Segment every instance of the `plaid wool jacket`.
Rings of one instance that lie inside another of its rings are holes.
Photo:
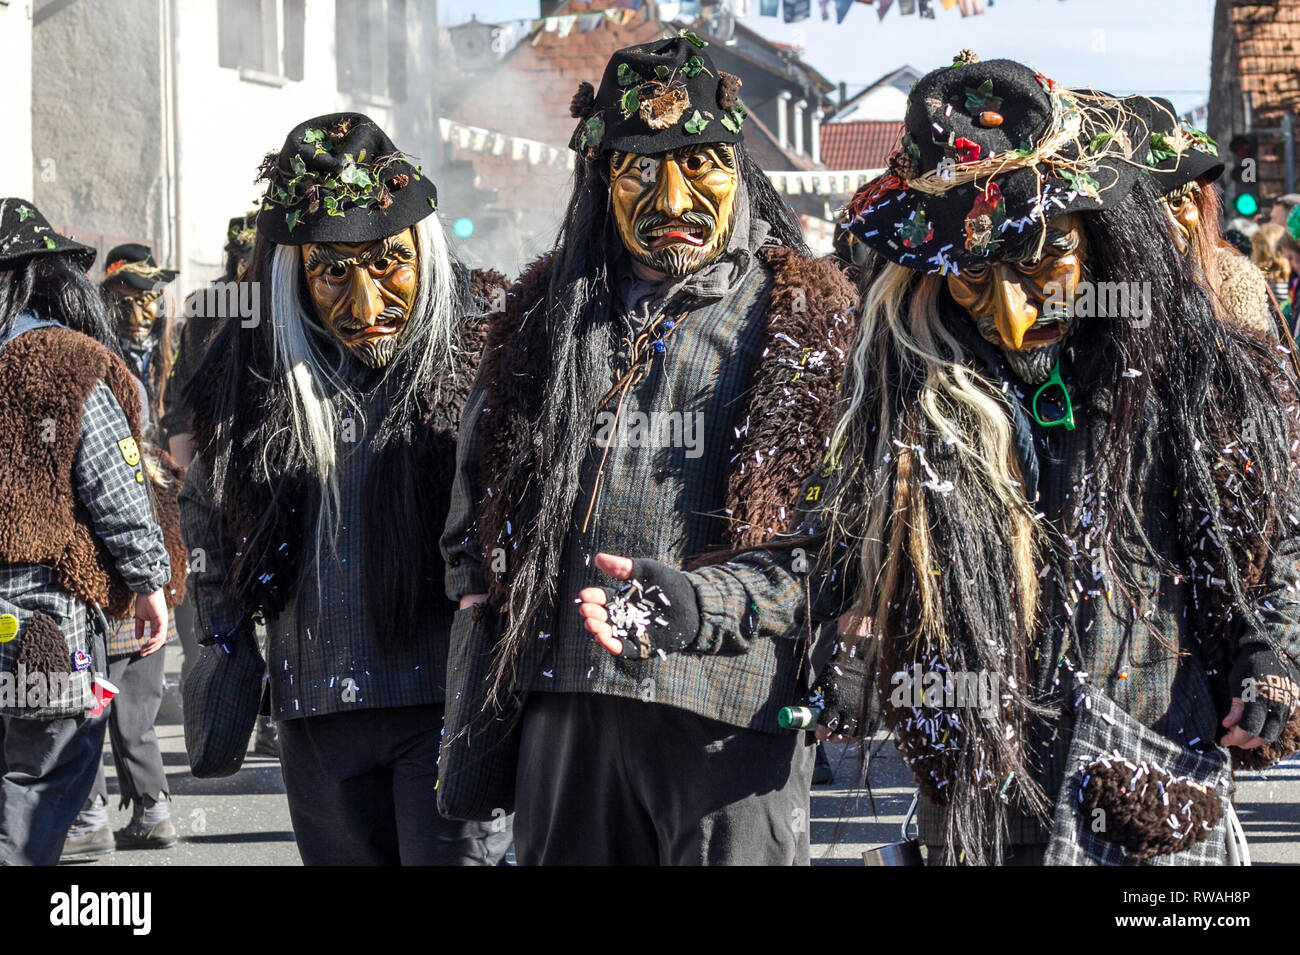
[[[748,556],[745,567],[710,566],[688,573],[696,592],[702,623],[699,645],[722,653],[684,653],[641,661],[610,656],[585,629],[573,598],[585,587],[611,583],[591,563],[596,552],[655,559],[681,569],[691,557],[725,546],[727,474],[740,465],[734,446],[749,424],[736,416],[767,348],[766,333],[774,279],[772,267],[757,259],[742,279],[723,295],[699,299],[679,315],[665,350],[651,361],[647,377],[628,391],[622,414],[643,413],[646,421],[677,419],[693,430],[695,442],[611,440],[607,449],[592,435],[565,550],[553,616],[537,622],[536,637],[520,665],[525,689],[532,691],[597,693],[676,707],[731,725],[778,733],[777,711],[802,699],[810,679],[803,638],[807,630],[804,576],[767,572],[777,560],[761,553]],[[461,426],[457,472],[443,545],[448,596],[454,599],[488,590],[477,532],[481,456],[485,454],[480,422],[490,413],[487,382],[479,380],[471,394]],[[781,492],[792,512],[807,473],[790,469]],[[603,472],[586,532],[582,528],[603,455]],[[844,355],[830,355],[836,376]]]

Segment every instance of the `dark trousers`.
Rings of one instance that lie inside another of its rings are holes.
[[[308,865],[494,865],[502,862],[512,838],[508,818],[481,823],[446,820],[438,813],[435,792],[444,705],[370,709],[278,721],[281,763],[295,836],[303,862]]]
[[[106,722],[103,717],[89,719],[83,716],[48,720],[33,720],[0,716],[0,863],[11,865],[57,865],[68,829],[84,803],[94,781],[96,766],[102,762],[102,748]]]
[[[161,649],[143,658],[139,654],[109,659],[109,679],[120,690],[108,709],[109,738],[120,791],[119,807],[126,807],[146,796],[161,801],[170,791],[154,725],[163,698],[165,650]],[[100,757],[91,797],[102,796],[107,803],[107,790],[102,756]]]
[[[534,693],[523,714],[516,791],[515,843],[520,865],[806,865],[809,861],[809,799],[815,747],[806,744],[805,733],[768,734],[736,727],[667,706],[593,694]]]

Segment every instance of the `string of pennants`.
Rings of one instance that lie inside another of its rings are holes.
[[[918,15],[922,18],[935,19],[936,7],[944,10],[959,9],[963,17],[983,14],[996,0],[817,0],[822,20],[830,20],[832,5],[837,23],[842,23],[856,2],[875,6],[878,18],[882,20],[891,9],[896,8],[900,16]],[[785,23],[796,23],[810,18],[812,14],[812,0],[758,0],[760,15],[774,17],[781,15]]]
[[[575,155],[570,149],[462,123],[444,117],[439,119],[439,130],[442,141],[473,152],[508,157],[514,161],[569,170],[574,169]],[[885,170],[879,169],[867,170],[765,171],[777,192],[788,195],[819,195],[826,196],[849,195]]]
[[[548,166],[570,169],[574,167],[575,154],[570,149],[557,147],[540,141],[509,135],[479,127],[464,124],[442,117],[439,121],[439,130],[442,141],[470,151],[498,156],[508,155],[514,161],[525,161],[532,165],[544,164]]]
[[[840,196],[851,195],[868,182],[882,174],[884,169],[841,171],[764,171],[778,193],[789,195],[799,195]]]

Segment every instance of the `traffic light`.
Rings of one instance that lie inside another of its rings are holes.
[[[469,213],[455,217],[452,223],[452,230],[457,237],[465,241],[473,237],[480,240],[487,239],[497,223],[492,208],[497,200],[498,190],[481,188],[479,178],[472,162],[468,160],[447,160],[441,164],[439,184],[440,207],[450,213]]]
[[[1257,166],[1258,136],[1252,132],[1234,136],[1229,143],[1229,149],[1234,158],[1232,173],[1232,181],[1234,185],[1234,209],[1239,216],[1252,217],[1258,212],[1260,206],[1257,179]]]

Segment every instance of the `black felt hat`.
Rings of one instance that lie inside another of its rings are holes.
[[[335,113],[304,121],[290,132],[279,154],[269,154],[258,178],[268,183],[257,220],[257,230],[276,244],[291,245],[324,242],[351,243],[374,241],[409,228],[436,210],[437,189],[412,158],[399,151],[381,127],[370,118],[359,113]]]
[[[1162,97],[1132,96],[1124,101],[1136,112],[1140,112],[1149,130],[1149,137],[1145,161],[1161,193],[1168,193],[1204,176],[1212,182],[1221,176],[1226,166],[1217,154],[1217,144],[1205,133],[1179,121],[1170,100]]]
[[[54,231],[33,203],[14,197],[0,198],[0,267],[10,268],[20,260],[33,256],[64,253],[71,255],[81,269],[88,270],[94,262],[97,252],[94,248],[84,245]]]
[[[224,250],[227,255],[241,255],[246,254],[252,250],[255,243],[258,211],[254,210],[240,216],[229,219]]]
[[[649,155],[702,144],[741,143],[745,109],[738,96],[739,78],[717,70],[703,48],[708,44],[685,30],[678,35],[616,51],[607,65],[598,91],[583,82],[571,105],[571,114],[580,121],[569,143],[574,150],[594,156],[614,150]]]
[[[102,283],[120,283],[139,290],[151,290],[172,282],[179,273],[175,270],[158,267],[148,246],[138,243],[125,243],[112,248],[105,257],[105,271]]]
[[[1008,60],[979,61],[965,50],[952,65],[932,72],[918,81],[909,96],[901,147],[890,159],[889,172],[863,187],[846,208],[847,228],[888,259],[916,270],[944,273],[973,266],[1040,241],[1051,218],[1071,212],[1105,209],[1123,201],[1137,177],[1143,160],[1134,158],[1137,140],[1147,138],[1139,117],[1129,115],[1112,96],[1064,89],[1027,66]]]

